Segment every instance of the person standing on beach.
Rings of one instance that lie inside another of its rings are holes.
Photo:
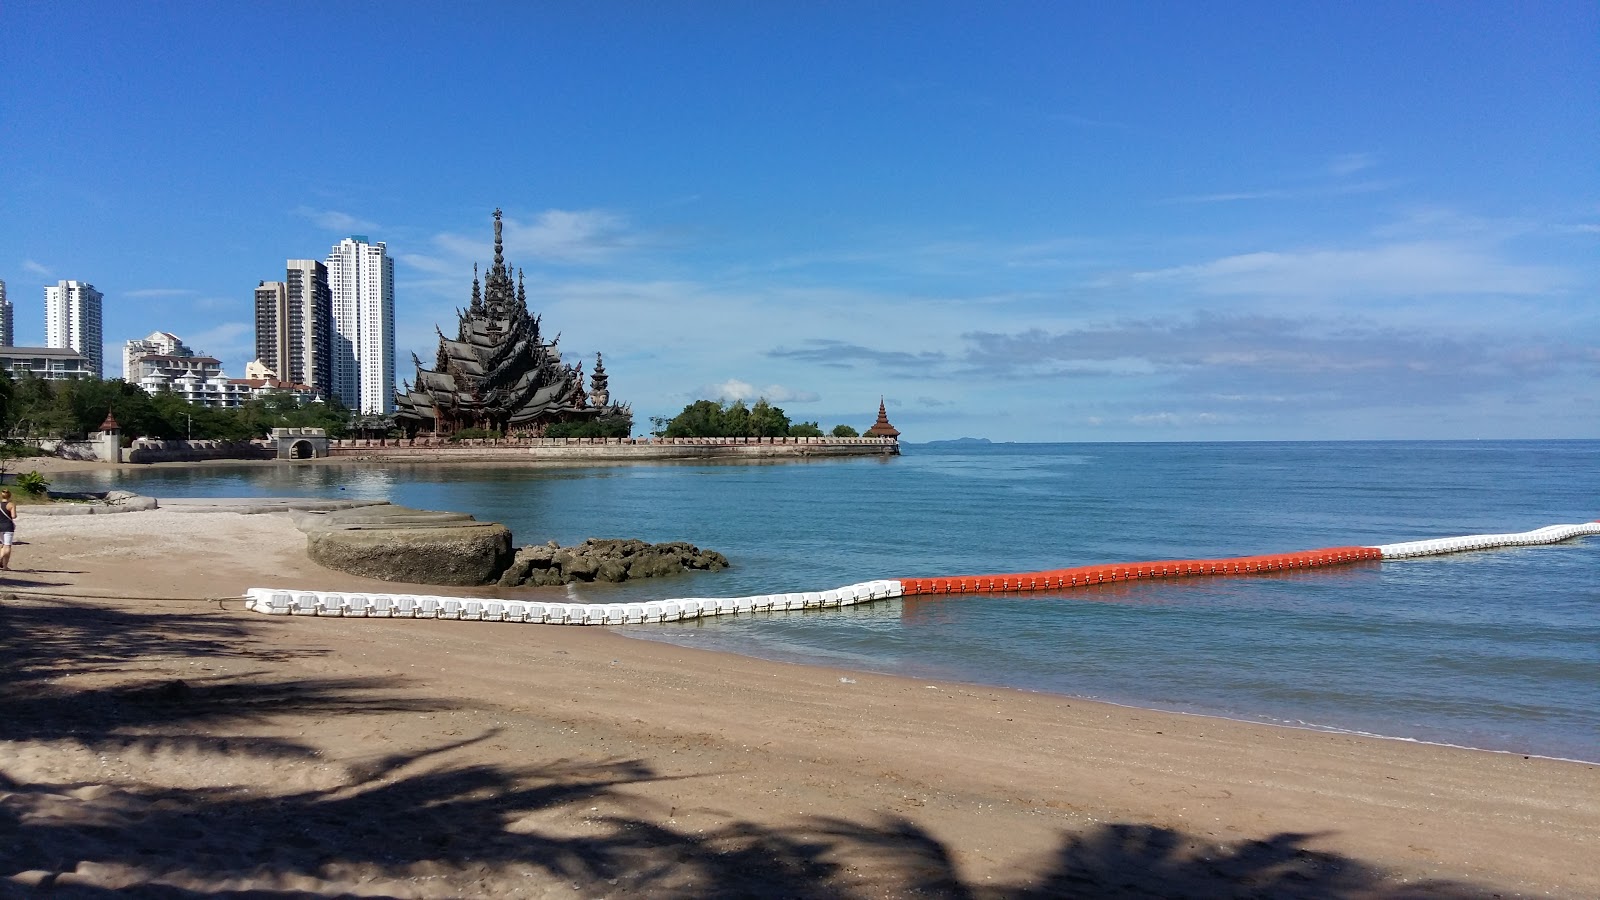
[[[0,570],[9,570],[16,525],[17,508],[9,489],[0,490]]]

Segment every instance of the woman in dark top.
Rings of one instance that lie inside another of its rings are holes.
[[[14,540],[17,509],[9,489],[0,490],[0,570],[9,570],[13,544]]]

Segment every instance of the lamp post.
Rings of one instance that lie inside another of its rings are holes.
[[[192,442],[192,415],[187,413],[183,413],[187,421],[187,439]]]

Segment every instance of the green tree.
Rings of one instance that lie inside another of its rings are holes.
[[[681,413],[667,424],[663,436],[671,438],[684,437],[704,437],[723,436],[723,410],[721,404],[708,400],[700,400],[687,405]]]
[[[823,433],[818,423],[814,422],[803,422],[792,425],[789,430],[789,436],[794,437],[822,437]]]
[[[65,432],[78,437],[97,430],[110,411],[125,434],[135,437],[151,434],[159,425],[149,395],[137,385],[118,379],[84,378],[63,382],[56,396],[57,405],[70,419],[71,425]]]
[[[789,435],[790,420],[781,408],[773,406],[763,397],[758,399],[750,412],[750,436],[777,437]]]
[[[12,378],[5,371],[0,371],[0,434],[10,434],[14,424],[14,407],[13,403],[14,385]]]
[[[70,432],[75,423],[69,410],[59,402],[57,385],[65,383],[41,379],[29,373],[18,379],[13,387],[13,402],[14,412],[11,424],[12,434],[18,437],[61,437]]]
[[[752,427],[752,413],[741,398],[725,406],[722,411],[720,428],[717,436],[749,436],[753,434]]]
[[[851,438],[860,436],[858,431],[851,426],[845,424],[835,425],[831,432],[831,436],[842,438]]]

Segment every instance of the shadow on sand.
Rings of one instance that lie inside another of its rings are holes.
[[[995,900],[1067,897],[1483,897],[1469,886],[1443,882],[1402,885],[1359,861],[1306,848],[1313,835],[1289,834],[1224,845],[1168,828],[1123,822],[1063,834],[1054,853],[1008,883],[971,884],[956,869],[951,849],[913,819],[887,815],[866,822],[811,816],[776,825],[742,820],[694,831],[623,789],[662,778],[644,759],[555,760],[526,765],[451,765],[450,752],[495,737],[490,732],[417,752],[394,754],[346,768],[331,786],[261,790],[24,782],[0,762],[0,889],[63,897],[321,897],[318,882],[362,883],[361,896],[436,896],[490,882],[501,896],[542,895],[553,888],[579,896],[839,898],[901,896]],[[56,742],[106,753],[153,752],[308,760],[317,754],[309,744],[226,733],[232,727],[283,714],[381,715],[437,709],[437,704],[397,701],[366,680],[284,681],[259,672],[191,679],[149,678],[148,657],[226,658],[269,664],[297,651],[253,650],[241,627],[215,616],[132,614],[65,603],[0,606],[0,740]],[[115,688],[74,688],[63,672],[117,673]],[[116,871],[118,887],[93,885],[81,873]]]

